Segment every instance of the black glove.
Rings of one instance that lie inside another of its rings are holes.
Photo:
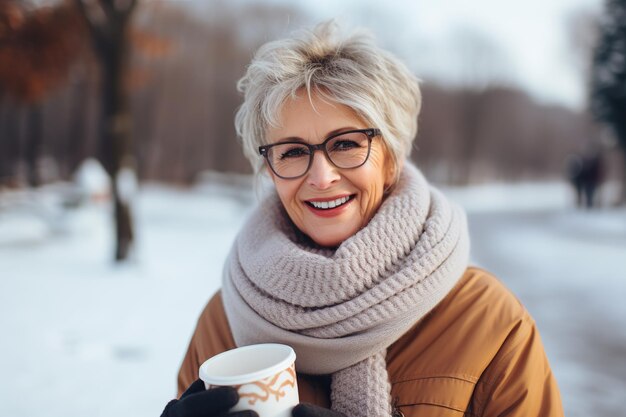
[[[314,405],[305,403],[301,403],[294,407],[292,411],[292,416],[295,417],[346,417],[344,414]]]
[[[220,416],[241,417],[258,417],[257,413],[251,410],[228,413],[228,410],[238,402],[239,396],[236,390],[231,387],[219,387],[208,390],[205,389],[204,382],[198,379],[188,387],[179,400],[171,400],[166,406],[161,417],[205,417]]]

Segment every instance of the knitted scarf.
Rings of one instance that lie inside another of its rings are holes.
[[[296,350],[298,371],[311,374],[332,374],[331,389],[332,409],[351,417],[391,416],[390,386],[385,359],[387,348],[411,328],[446,296],[466,270],[469,254],[469,240],[465,216],[462,210],[448,202],[440,192],[430,186],[417,168],[407,163],[395,188],[386,198],[368,224],[335,249],[322,248],[314,245],[294,227],[276,194],[264,200],[249,219],[237,237],[225,265],[222,295],[228,321],[237,346],[271,342],[288,344]]]

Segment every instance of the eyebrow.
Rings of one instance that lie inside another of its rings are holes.
[[[347,131],[355,130],[360,128],[352,126],[342,127],[331,131],[326,134],[323,138],[322,142],[328,138],[334,135]],[[287,143],[292,142],[309,143],[302,138],[294,136],[282,138],[270,144]]]

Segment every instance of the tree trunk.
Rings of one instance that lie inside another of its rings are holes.
[[[0,140],[0,187],[4,184],[9,184],[15,175],[14,162],[18,158],[16,131],[15,127],[16,123],[15,111],[12,115],[9,109],[8,97],[0,97],[0,136],[3,140]]]
[[[99,158],[111,179],[116,229],[116,238],[115,261],[121,261],[127,259],[133,243],[133,224],[131,210],[131,195],[133,191],[124,181],[128,175],[121,175],[127,172],[132,172],[135,166],[131,143],[131,120],[128,95],[124,83],[124,78],[128,65],[128,50],[129,46],[128,29],[131,15],[137,4],[137,0],[129,0],[124,4],[111,0],[102,0],[98,2],[104,19],[91,19],[88,9],[82,0],[74,0],[89,28],[96,55],[100,61],[101,75],[101,96],[102,102],[100,130]]]
[[[101,152],[101,160],[111,179],[116,227],[116,238],[115,261],[121,261],[127,259],[132,247],[134,237],[131,204],[131,197],[128,192],[123,192],[122,188],[128,188],[126,184],[119,183],[125,178],[119,174],[124,170],[133,170],[135,163],[132,155],[131,136],[131,119],[128,96],[123,84],[123,80],[127,63],[126,46],[124,36],[119,36],[112,45],[101,53],[102,66],[103,70],[102,94],[103,126],[100,146]]]
[[[626,123],[624,123],[623,119],[618,120],[614,120],[612,125],[615,136],[617,140],[618,148],[621,154],[622,158],[622,164],[621,168],[622,172],[621,179],[621,190],[619,198],[617,204],[621,206],[626,206]],[[620,113],[626,117],[626,107],[625,105]]]
[[[460,116],[462,121],[462,136],[458,150],[458,160],[456,161],[457,167],[455,168],[456,174],[455,184],[466,186],[472,183],[472,177],[473,165],[476,161],[475,158],[479,131],[480,115],[482,108],[484,97],[484,93],[466,88],[463,92],[460,98],[462,112]]]
[[[132,248],[134,237],[130,201],[126,200],[126,196],[121,192],[119,171],[113,175],[112,187],[114,199],[114,213],[116,225],[116,237],[115,260],[120,261],[127,259]]]
[[[620,148],[622,156],[622,166],[621,191],[620,196],[618,201],[618,205],[622,206],[626,206],[626,147],[622,146]]]
[[[70,178],[86,156],[86,150],[85,129],[88,110],[87,82],[83,73],[78,81],[74,86],[71,105],[71,113],[73,117],[70,122],[70,126],[67,139],[65,145],[64,153],[59,159],[64,161],[63,168],[63,173],[65,178]]]
[[[41,154],[43,127],[43,111],[41,103],[34,103],[29,110],[28,117],[27,136],[25,152],[26,165],[27,169],[27,176],[28,184],[32,187],[37,187],[41,185],[41,178],[39,166],[39,162]]]

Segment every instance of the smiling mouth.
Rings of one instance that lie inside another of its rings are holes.
[[[346,196],[332,200],[324,201],[305,201],[306,204],[313,208],[320,210],[329,210],[340,207],[344,205],[353,199],[356,195],[349,195],[351,196]]]

